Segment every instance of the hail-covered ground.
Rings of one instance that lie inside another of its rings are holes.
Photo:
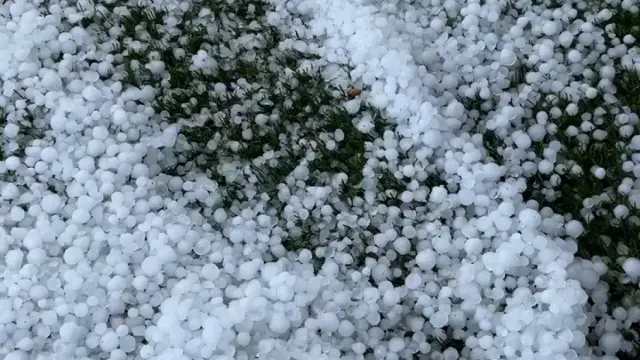
[[[329,0],[142,0],[8,0],[0,5],[0,95],[2,151],[0,170],[0,360],[233,360],[358,360],[362,359],[499,360],[636,359],[640,348],[640,239],[640,121],[640,55],[635,38],[640,35],[638,1],[428,0],[415,1]]]

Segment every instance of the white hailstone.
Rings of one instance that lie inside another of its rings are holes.
[[[338,328],[338,334],[346,338],[352,336],[355,331],[355,327],[350,321],[346,320],[342,320]]]
[[[481,253],[484,247],[483,241],[481,239],[477,238],[470,238],[465,241],[464,248],[465,252],[470,255],[477,255]]]
[[[291,326],[291,322],[287,316],[279,312],[275,312],[272,316],[268,326],[270,330],[277,334],[283,334],[287,332]]]
[[[4,199],[8,199],[9,200],[14,199],[20,196],[20,191],[18,187],[14,184],[12,183],[8,183],[6,184],[5,184],[0,193],[0,194]]]
[[[629,144],[632,150],[640,150],[640,135],[637,135],[633,136]]]
[[[83,98],[89,102],[97,102],[102,96],[102,92],[92,85],[88,85],[90,86],[86,86],[82,91],[82,94]]]
[[[62,208],[63,204],[62,200],[59,195],[55,194],[47,194],[42,198],[41,205],[42,210],[46,213],[51,215],[59,212]]]
[[[463,328],[466,324],[466,317],[463,311],[461,310],[452,310],[449,316],[449,325],[450,325],[455,329],[459,329]]]
[[[370,287],[363,290],[363,300],[364,302],[369,304],[377,302],[380,297],[380,294],[378,289],[373,287]]]
[[[352,99],[354,100],[347,101],[344,105],[345,108],[348,113],[352,115],[358,113],[359,109],[360,111],[361,101],[358,99]]]
[[[414,273],[410,273],[405,279],[405,285],[408,289],[413,290],[417,289],[421,287],[423,283],[423,280],[420,274]]]
[[[226,221],[227,217],[227,215],[224,209],[220,208],[219,208],[215,210],[213,215],[214,219],[218,224],[222,224]]]
[[[92,136],[94,140],[104,141],[108,139],[109,135],[109,133],[108,129],[104,126],[97,126],[92,129]]]
[[[615,355],[622,347],[623,340],[621,334],[617,333],[608,332],[603,334],[599,340],[599,345],[603,352],[608,355]]]
[[[42,69],[42,75],[40,83],[46,89],[50,91],[58,91],[62,90],[63,83],[61,78],[57,72],[52,70],[46,69]]]
[[[254,278],[256,275],[258,271],[261,264],[260,262],[256,261],[248,261],[250,262],[245,262],[241,264],[238,268],[238,275],[239,279],[245,280],[249,280]]]
[[[400,194],[400,200],[404,203],[410,203],[413,201],[414,197],[414,196],[413,192],[409,191],[405,191]]]
[[[531,138],[528,134],[521,131],[516,131],[512,136],[514,142],[517,147],[523,149],[527,149],[531,146],[532,142]]]
[[[91,218],[91,214],[87,211],[84,209],[76,209],[72,212],[71,221],[77,224],[84,224],[88,222]]]
[[[577,50],[573,49],[569,51],[567,55],[567,59],[572,63],[577,63],[581,61],[582,59],[582,54]]]
[[[75,246],[70,246],[72,247],[67,248],[64,253],[63,255],[63,259],[67,264],[71,265],[75,265],[79,263],[83,258],[83,252],[80,248]]]
[[[602,66],[600,69],[600,75],[602,78],[613,79],[615,76],[616,71],[614,67],[612,66]]]
[[[12,139],[17,137],[19,133],[20,129],[21,128],[17,125],[13,123],[8,123],[10,124],[5,125],[3,132],[5,137],[8,138]]]
[[[334,140],[330,139],[328,140],[327,140],[325,144],[325,148],[330,151],[332,151],[336,149],[337,148],[337,144]]]
[[[606,176],[606,171],[605,169],[601,167],[598,167],[593,170],[593,172],[594,176],[599,179],[604,179]]]
[[[410,178],[414,176],[416,172],[415,167],[412,165],[406,165],[402,167],[402,172],[404,176]]]
[[[578,114],[579,110],[578,106],[574,103],[571,103],[567,105],[565,109],[566,113],[571,116],[574,116]]]
[[[16,156],[10,156],[3,162],[6,164],[4,164],[7,170],[13,171],[17,170],[20,167],[21,163],[21,159]]]
[[[306,249],[302,249],[298,255],[298,261],[300,261],[302,263],[307,263],[312,260],[313,256],[312,252],[310,250]]]
[[[443,30],[446,24],[443,19],[436,17],[434,17],[430,22],[429,26],[432,29],[439,32]]]
[[[390,289],[386,291],[385,290],[383,297],[383,304],[386,306],[392,306],[400,302],[400,296],[398,292],[394,289]]]
[[[39,285],[34,285],[29,289],[29,293],[32,299],[36,300],[45,299],[48,295],[49,291],[48,290],[45,286],[38,284]],[[27,260],[29,260],[29,258],[27,255]]]
[[[598,90],[597,89],[592,87],[588,87],[585,91],[585,95],[588,99],[592,99],[596,98],[598,94]]]
[[[423,136],[422,140],[423,144],[424,144],[432,148],[436,148],[440,147],[443,141],[443,137],[441,132],[437,130],[430,129],[425,132],[422,136]]]
[[[527,134],[530,136],[531,140],[538,142],[543,140],[547,133],[546,129],[545,128],[542,124],[535,124],[533,125],[527,129]]]
[[[393,337],[389,342],[389,351],[396,353],[397,353],[404,349],[405,347],[405,343],[403,338],[397,337]]]
[[[631,44],[635,43],[636,40],[632,35],[628,34],[624,36],[622,40],[625,44],[631,45]]]
[[[143,273],[148,276],[154,276],[159,273],[162,268],[162,264],[159,259],[155,256],[147,256],[149,257],[145,258],[141,264],[141,268]]]
[[[18,350],[28,351],[32,350],[34,345],[34,341],[32,339],[28,338],[21,338],[16,344],[16,348],[20,349]]]
[[[127,123],[129,117],[128,113],[124,110],[120,108],[117,108],[112,111],[111,115],[111,119],[114,125],[119,126],[121,126]]]
[[[174,146],[176,142],[178,135],[178,129],[176,125],[172,125],[163,130],[161,138],[162,140],[162,145],[169,148]]]
[[[617,205],[613,210],[614,216],[619,219],[623,219],[627,217],[629,215],[629,211],[630,212],[628,207],[624,205]]]
[[[119,343],[119,339],[115,332],[111,330],[110,330],[102,334],[100,338],[99,345],[101,350],[108,352],[112,351],[118,348]]]
[[[22,350],[15,350],[6,354],[3,359],[6,360],[27,360],[30,358],[29,357],[28,353]]]
[[[106,147],[102,140],[96,139],[91,139],[87,144],[87,153],[88,155],[93,157],[97,157],[101,155],[106,151]]]
[[[20,269],[22,266],[23,261],[24,257],[24,253],[21,250],[17,249],[11,249],[6,252],[4,257],[6,266],[8,268],[14,270]]]
[[[431,189],[431,192],[429,197],[429,201],[435,203],[442,203],[445,199],[447,195],[447,191],[445,187],[443,186],[436,186]]]
[[[320,323],[320,328],[324,331],[331,333],[336,332],[339,326],[339,320],[336,315],[335,313],[323,313],[318,316],[319,325]]]
[[[439,329],[442,328],[447,325],[449,316],[449,313],[441,310],[439,310],[430,316],[429,321],[431,325],[435,328]]]
[[[605,130],[599,129],[597,129],[593,131],[592,136],[595,140],[602,141],[608,136],[608,134]]]
[[[538,52],[539,59],[545,63],[541,64],[540,66],[540,70],[541,72],[545,72],[545,65],[548,60],[552,59],[555,53],[554,49],[554,45],[553,42],[543,41],[543,43],[541,43],[539,47]]]
[[[458,350],[452,347],[450,347],[446,349],[442,352],[443,360],[457,360],[459,357]],[[495,358],[493,357],[489,357],[488,355],[488,358]],[[496,355],[500,356],[497,354],[496,354]]]
[[[498,211],[503,215],[508,217],[512,216],[515,212],[515,206],[510,202],[502,202],[498,207]]]
[[[151,359],[154,355],[155,357],[155,350],[153,346],[147,344],[140,347],[139,354],[142,359]]]
[[[517,60],[516,54],[510,49],[505,48],[501,51],[499,56],[499,60],[501,64],[507,66],[511,66],[515,64]]]
[[[5,231],[1,230],[0,231],[0,254],[6,254],[6,253],[9,249],[10,245],[12,242],[11,238],[9,236]]]
[[[539,212],[533,209],[525,208],[519,212],[518,217],[519,222],[522,227],[527,228],[534,229],[540,226],[541,222],[542,222],[542,218]]]
[[[623,269],[627,275],[635,278],[640,277],[640,260],[636,258],[627,258],[624,262],[622,268],[623,266]]]
[[[465,109],[463,104],[458,101],[453,100],[449,103],[446,109],[446,115],[453,118],[459,118],[463,116],[464,115],[464,111]]]
[[[66,322],[60,327],[59,332],[59,334],[61,339],[66,342],[72,342],[76,339],[77,333],[78,325],[72,322]]]
[[[572,43],[574,38],[573,34],[569,31],[563,31],[558,37],[559,44],[565,48],[570,47]]]
[[[556,22],[552,21],[546,21],[543,26],[542,30],[545,35],[550,36],[555,35],[559,28],[559,26]]]
[[[368,118],[361,118],[356,127],[361,132],[366,134],[370,133],[370,131],[374,129],[374,125],[372,121]]]
[[[565,224],[565,230],[567,234],[568,235],[572,237],[576,238],[582,235],[584,231],[584,228],[581,222],[576,220],[571,220]]]
[[[433,269],[437,261],[436,252],[430,249],[426,249],[419,252],[416,256],[415,260],[417,265],[423,270],[428,271]]]
[[[580,130],[576,127],[572,125],[567,128],[566,133],[567,135],[572,137],[577,136],[580,132]]]
[[[553,172],[554,167],[553,163],[546,159],[541,159],[537,166],[538,170],[541,174],[549,174]]]
[[[385,159],[389,161],[394,161],[398,156],[398,152],[396,149],[392,148],[390,149],[385,149],[384,152]]]
[[[400,237],[395,240],[394,239],[393,246],[395,251],[402,255],[408,254],[410,252],[411,248],[411,243],[407,238],[403,237]]]
[[[580,166],[576,164],[577,165],[573,165],[570,170],[573,175],[579,176],[583,175],[584,171],[583,170]]]
[[[25,212],[22,208],[15,206],[11,209],[9,216],[10,220],[15,222],[19,222],[23,220],[25,216]]]
[[[165,69],[165,64],[163,61],[159,60],[153,60],[146,64],[145,63],[145,68],[149,70],[151,73],[156,74],[161,74]]]
[[[259,114],[255,116],[254,121],[255,121],[257,125],[262,126],[266,125],[269,120],[269,118],[267,115],[263,114]]]
[[[359,342],[351,345],[351,348],[356,354],[360,355],[364,354],[367,349],[367,346],[364,344],[360,342]]]
[[[461,205],[465,206],[469,206],[473,204],[475,199],[476,195],[474,191],[470,189],[466,189],[462,188],[458,193],[458,199]]]
[[[251,339],[251,335],[247,332],[238,332],[238,333],[236,336],[236,341],[241,347],[245,347],[250,344]]]

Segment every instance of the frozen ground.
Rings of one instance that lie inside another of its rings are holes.
[[[0,169],[0,360],[107,359],[200,360],[374,359],[491,360],[633,359],[638,357],[640,309],[639,277],[640,138],[638,127],[640,53],[634,38],[640,34],[637,2],[465,1],[272,0],[200,1],[17,1],[0,4],[0,104],[3,130]]]

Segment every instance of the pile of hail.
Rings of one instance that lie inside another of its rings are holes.
[[[615,86],[620,70],[640,72],[640,53],[631,34],[622,34],[612,23],[617,10],[637,14],[638,2],[610,0],[595,5],[586,1],[516,0],[391,0],[383,2],[368,0],[145,0],[8,0],[0,5],[0,103],[2,154],[0,165],[0,360],[304,360],[424,359],[439,360],[613,360],[621,356],[637,357],[640,292],[628,293],[619,304],[612,304],[609,276],[627,289],[639,288],[640,261],[623,250],[618,258],[577,256],[589,222],[610,209],[611,222],[640,221],[635,212],[640,203],[639,116],[621,102]],[[579,208],[559,211],[553,206],[568,184],[586,182],[603,191],[579,201]],[[612,147],[613,164],[598,158],[582,163],[574,159],[604,145]],[[358,89],[346,97],[339,89]]]

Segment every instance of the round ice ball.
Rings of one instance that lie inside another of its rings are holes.
[[[611,355],[615,355],[621,349],[622,345],[622,336],[618,333],[606,333],[600,338],[599,343],[600,347],[605,354]]]
[[[499,58],[500,64],[507,66],[511,66],[515,64],[517,59],[516,55],[512,50],[508,49],[503,49],[500,53]]]
[[[435,251],[430,249],[426,249],[419,252],[416,256],[415,260],[417,265],[423,270],[427,271],[432,269],[436,264],[437,259]]]
[[[20,350],[16,350],[12,351],[6,355],[5,354],[4,360],[28,360],[29,358],[28,354],[24,351]]]
[[[536,210],[527,208],[520,211],[518,215],[518,219],[521,226],[525,228],[536,228],[540,225],[542,221],[542,217]]]
[[[270,330],[277,334],[282,334],[286,333],[289,329],[291,323],[287,316],[281,313],[274,313],[270,320],[269,325]]]
[[[624,261],[623,265],[623,269],[628,276],[635,277],[640,277],[640,260],[636,258],[628,258]]]
[[[51,215],[56,213],[61,210],[62,206],[63,206],[63,202],[59,195],[55,194],[47,194],[42,198],[41,205],[42,210],[46,213]]]
[[[565,224],[565,230],[567,234],[568,235],[572,237],[576,238],[582,235],[584,231],[584,227],[580,221],[575,220],[571,220]]]

